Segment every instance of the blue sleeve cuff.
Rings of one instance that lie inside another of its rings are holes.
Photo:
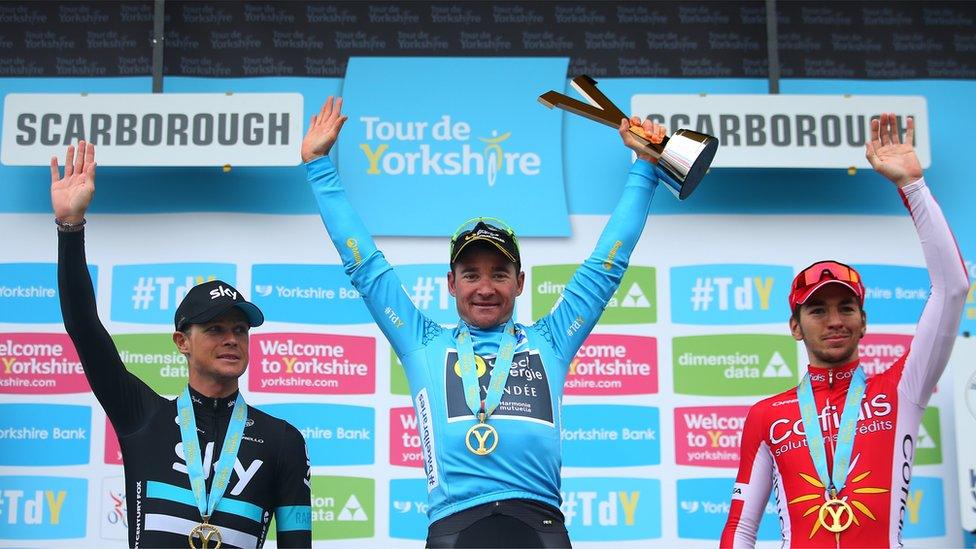
[[[304,163],[308,179],[336,170],[329,155],[325,155]]]

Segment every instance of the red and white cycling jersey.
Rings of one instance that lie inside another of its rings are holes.
[[[750,409],[742,434],[740,465],[733,492],[729,516],[721,540],[721,547],[753,546],[766,502],[772,489],[777,508],[785,547],[899,547],[916,445],[916,438],[924,409],[947,363],[956,336],[968,289],[968,276],[951,233],[940,210],[922,179],[905,187],[901,193],[916,225],[932,286],[909,351],[887,371],[868,379],[860,410],[847,481],[837,497],[847,502],[853,514],[853,522],[838,536],[819,525],[819,510],[828,498],[808,450],[795,388],[761,401]],[[828,370],[808,367],[825,443],[828,468],[832,467],[837,432],[852,374],[859,364],[855,362]]]

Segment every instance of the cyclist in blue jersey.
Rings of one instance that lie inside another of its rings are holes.
[[[622,119],[619,130],[625,144],[638,153],[621,197],[591,256],[579,267],[552,311],[531,326],[513,322],[514,300],[522,291],[524,282],[517,236],[506,224],[487,218],[474,220],[461,227],[452,239],[448,287],[456,299],[460,322],[456,328],[444,328],[421,313],[406,294],[398,278],[347,199],[336,170],[328,155],[347,117],[341,114],[342,100],[330,98],[312,120],[300,150],[322,218],[347,272],[373,317],[404,365],[418,418],[429,501],[427,547],[567,547],[570,543],[560,506],[561,429],[559,408],[569,364],[619,285],[647,218],[650,202],[658,183],[654,165],[627,129],[636,124],[655,142],[662,142],[665,130],[649,121]]]

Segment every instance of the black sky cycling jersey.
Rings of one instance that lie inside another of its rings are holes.
[[[124,465],[130,547],[187,547],[189,531],[201,522],[185,466],[176,402],[162,397],[125,369],[113,341],[97,316],[95,296],[86,264],[83,231],[75,233],[59,232],[58,283],[65,328],[74,343],[90,385],[118,434]],[[224,547],[259,547],[264,543],[271,517],[275,513],[278,547],[310,547],[310,470],[304,440],[298,430],[289,424],[249,406],[241,445],[226,491],[210,522],[219,529]],[[237,393],[222,399],[207,398],[190,388],[207,480],[208,492]]]

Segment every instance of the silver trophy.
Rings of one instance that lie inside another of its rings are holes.
[[[718,140],[713,136],[686,129],[679,129],[660,143],[656,144],[647,139],[640,127],[631,127],[630,131],[645,147],[649,155],[654,159],[659,178],[679,200],[684,200],[693,192],[707,171],[717,150]],[[597,82],[588,76],[582,75],[572,79],[571,84],[590,104],[585,103],[554,91],[547,92],[539,96],[539,102],[550,108],[556,107],[615,128],[619,127],[621,119],[628,117],[595,86]]]

